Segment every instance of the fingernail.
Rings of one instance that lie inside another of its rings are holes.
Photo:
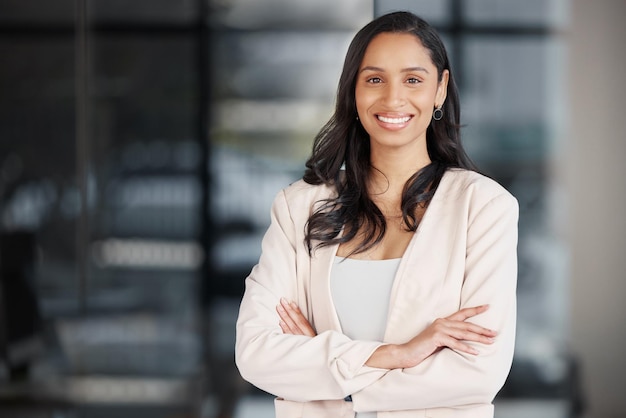
[[[277,310],[282,311],[284,311],[284,309],[282,305],[280,304],[277,305]]]

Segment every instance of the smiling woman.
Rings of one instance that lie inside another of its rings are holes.
[[[243,378],[276,396],[276,417],[339,417],[493,417],[493,399],[508,375],[513,355],[516,317],[515,297],[517,266],[516,255],[518,207],[516,199],[497,183],[475,171],[459,140],[460,113],[458,96],[443,42],[429,24],[409,12],[395,12],[375,19],[358,32],[349,47],[340,80],[334,115],[318,134],[303,179],[280,191],[274,202],[270,226],[264,238],[261,258],[248,277],[237,324],[236,361]]]

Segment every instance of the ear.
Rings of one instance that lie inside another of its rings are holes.
[[[438,85],[435,100],[435,104],[434,102],[436,108],[444,105],[447,95],[447,89],[449,77],[449,70],[445,69],[442,73],[440,81]]]

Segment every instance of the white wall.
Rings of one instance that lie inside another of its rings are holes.
[[[572,21],[570,26],[569,73],[569,132],[563,143],[566,153],[561,170],[569,195],[569,236],[571,252],[571,273],[570,332],[572,348],[582,363],[583,382],[588,402],[588,417],[597,418],[626,417],[626,108],[626,0],[571,0]]]

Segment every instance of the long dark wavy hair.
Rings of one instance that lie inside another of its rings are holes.
[[[443,119],[431,121],[426,133],[427,149],[431,163],[414,174],[405,184],[401,202],[402,217],[407,231],[417,230],[420,219],[416,214],[418,206],[426,208],[432,198],[446,170],[450,168],[476,169],[460,143],[460,108],[458,94],[444,45],[435,30],[424,20],[409,12],[393,12],[377,18],[361,29],[355,36],[348,49],[339,83],[334,114],[315,137],[311,156],[307,161],[303,181],[313,185],[325,184],[336,189],[336,196],[323,201],[309,218],[306,226],[305,239],[310,252],[316,247],[348,242],[361,232],[360,243],[352,253],[361,253],[373,247],[382,240],[387,227],[385,217],[368,195],[367,182],[371,169],[369,136],[357,119],[355,93],[357,74],[367,47],[373,38],[381,33],[406,33],[414,35],[428,51],[441,81],[444,69],[450,71],[446,97],[443,107]]]

